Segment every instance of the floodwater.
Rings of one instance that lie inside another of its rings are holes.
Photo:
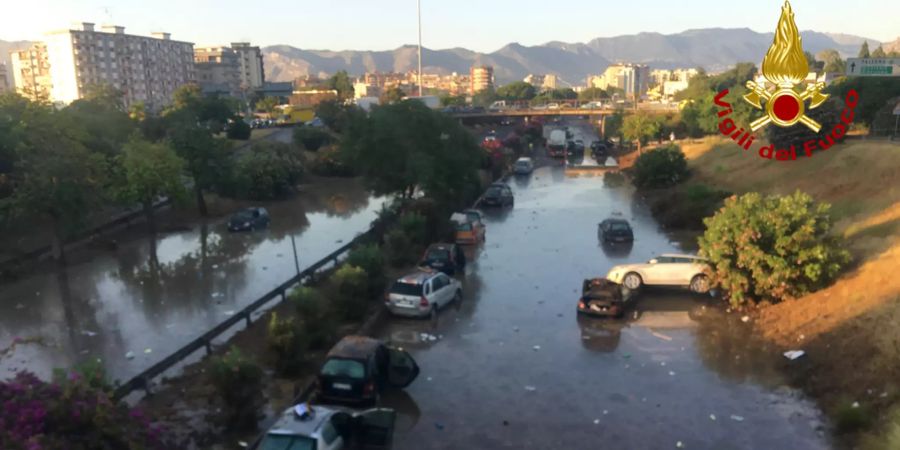
[[[297,273],[291,238],[295,238],[300,270],[307,267],[366,230],[384,202],[384,198],[371,198],[356,180],[331,180],[310,186],[291,200],[264,204],[269,210],[273,222],[268,229],[250,233],[229,233],[226,228],[226,217],[173,232],[159,234],[155,240],[134,231],[115,238],[120,240],[117,250],[87,249],[72,255],[73,264],[65,271],[38,274],[0,286],[0,349],[8,347],[15,337],[40,341],[17,346],[12,354],[0,361],[0,378],[6,378],[17,370],[28,370],[47,378],[53,369],[99,358],[112,378],[125,381],[197,337]]]
[[[399,410],[394,449],[659,449],[674,448],[729,450],[764,448],[802,450],[830,448],[822,417],[812,403],[785,385],[774,366],[781,356],[749,344],[748,325],[712,306],[712,300],[677,290],[646,290],[637,298],[636,313],[618,321],[577,316],[576,303],[583,278],[605,275],[614,264],[645,261],[659,253],[685,251],[663,234],[629,188],[605,188],[600,177],[567,178],[561,167],[541,167],[531,177],[508,180],[516,196],[515,208],[507,211],[487,211],[487,244],[474,249],[464,277],[464,301],[441,312],[437,321],[390,318],[377,335],[411,352],[422,372],[409,388],[383,397],[383,403]],[[630,221],[637,237],[632,246],[600,247],[596,235],[597,222],[617,212]],[[590,132],[583,130],[584,142],[589,145]]]

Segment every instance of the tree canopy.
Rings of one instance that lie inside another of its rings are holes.
[[[865,41],[862,45],[858,54],[859,59],[860,58],[870,58],[870,53],[869,46],[867,41]]]
[[[647,141],[655,136],[659,130],[659,123],[655,118],[644,112],[642,112],[625,117],[622,127],[622,134],[624,138],[630,141],[636,141],[638,144],[638,151],[640,152],[642,147]]]
[[[154,202],[163,197],[178,199],[182,198],[185,190],[184,184],[181,179],[184,168],[184,161],[165,143],[152,143],[142,139],[135,137],[125,145],[119,162],[121,167],[121,173],[116,188],[116,195],[120,201],[126,204],[140,204],[147,216],[148,222],[154,229],[154,220],[153,207]]]
[[[584,90],[578,93],[578,101],[590,101],[610,98],[609,93],[604,89],[595,87],[591,87]]]
[[[353,83],[348,74],[345,70],[340,70],[326,81],[326,88],[338,91],[338,97],[343,100],[353,98],[354,94]]]
[[[535,97],[536,91],[533,85],[522,81],[512,82],[498,88],[496,93],[498,97],[507,100],[530,100]]]

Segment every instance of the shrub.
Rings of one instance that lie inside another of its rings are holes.
[[[325,144],[329,141],[330,135],[325,131],[317,128],[302,126],[295,129],[293,135],[293,139],[295,144],[304,148],[309,151],[317,151]]]
[[[427,221],[425,217],[417,213],[408,213],[401,216],[398,224],[403,233],[407,236],[413,245],[424,245],[426,241],[426,227]]]
[[[226,126],[226,135],[228,139],[245,140],[250,139],[252,131],[250,125],[241,119],[235,119]]]
[[[295,306],[298,315],[303,325],[301,330],[310,349],[320,349],[330,344],[334,337],[337,326],[331,309],[324,297],[318,289],[303,286],[294,290],[290,295],[289,299]]]
[[[302,173],[302,165],[298,155],[286,144],[274,142],[261,142],[256,144],[247,152],[241,155],[235,168],[235,182],[238,196],[256,200],[272,199],[282,197],[290,193],[298,182]]]
[[[620,172],[608,172],[604,174],[603,180],[605,187],[619,187],[625,184],[625,176]]]
[[[268,345],[277,355],[276,367],[280,373],[287,374],[295,373],[302,364],[307,344],[304,336],[296,322],[293,318],[279,319],[278,314],[273,311],[267,329],[268,333],[267,338]]]
[[[113,400],[107,390],[97,389],[93,385],[96,381],[93,375],[82,373],[76,370],[57,371],[58,377],[51,383],[44,382],[31,373],[19,372],[12,378],[0,382],[0,442],[0,448],[37,450],[46,449],[101,449],[124,448],[157,449],[171,448],[164,440],[159,428],[152,425],[142,411]]]
[[[257,411],[262,399],[262,370],[256,363],[245,357],[236,347],[231,349],[223,356],[213,358],[210,371],[211,380],[224,404],[223,412],[228,426],[243,429],[251,429],[255,427],[257,422]]]
[[[688,171],[687,162],[683,153],[678,146],[672,144],[644,153],[638,157],[633,167],[633,183],[640,188],[659,188],[672,186],[688,178]]]
[[[345,264],[338,269],[331,278],[331,281],[335,297],[335,306],[338,313],[343,319],[352,320],[356,320],[361,318],[365,315],[368,297],[367,274],[363,269],[347,264]]]
[[[349,177],[356,176],[356,173],[350,165],[345,162],[340,152],[337,148],[331,148],[317,153],[311,169],[316,175],[332,177]]]
[[[362,268],[368,274],[368,293],[372,296],[378,296],[384,289],[385,285],[383,263],[384,265],[384,258],[381,250],[377,244],[368,244],[359,246],[352,250],[348,256],[346,263],[353,266]]]
[[[385,239],[385,247],[387,260],[393,267],[401,267],[416,262],[416,256],[415,247],[409,237],[400,229],[393,229],[386,234]]]
[[[835,410],[834,415],[835,427],[839,433],[848,433],[858,431],[868,426],[872,421],[872,413],[869,407],[856,403],[852,403],[848,401],[843,401]]]
[[[763,196],[756,192],[727,199],[722,209],[712,217],[703,220],[707,228],[699,241],[701,252],[710,259],[714,270],[714,283],[728,291],[732,305],[739,305],[746,301],[747,297],[777,301],[787,298],[799,296],[826,285],[849,259],[848,253],[840,248],[835,239],[828,236],[832,222],[828,213],[830,206],[823,203],[816,204],[809,195],[799,191],[789,196]]]

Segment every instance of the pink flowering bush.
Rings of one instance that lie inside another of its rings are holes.
[[[78,450],[133,449],[150,450],[167,448],[159,431],[141,411],[112,400],[110,392],[98,377],[102,377],[102,371],[92,371],[86,375],[76,371],[58,372],[53,382],[48,383],[27,372],[18,373],[14,378],[0,381],[0,448],[7,450],[46,450],[65,449]]]

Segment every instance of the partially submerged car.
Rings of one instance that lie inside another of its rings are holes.
[[[631,242],[634,240],[633,231],[628,223],[625,219],[609,218],[598,224],[598,239],[607,243],[618,243]]]
[[[270,222],[269,212],[265,208],[259,207],[250,207],[241,210],[232,215],[229,220],[228,227],[229,231],[252,231],[267,227]]]
[[[644,263],[617,265],[610,269],[607,278],[632,290],[636,290],[645,285],[668,286],[687,286],[693,293],[706,294],[710,289],[710,282],[706,272],[708,265],[706,260],[697,256],[680,254],[663,254]]]
[[[481,219],[481,213],[475,210],[467,210],[461,213],[455,213],[451,216],[451,220],[455,225],[455,242],[458,244],[476,244],[485,241],[486,233],[486,229]]]
[[[582,293],[578,301],[577,310],[580,313],[589,315],[609,317],[620,317],[624,314],[627,304],[630,300],[632,295],[631,290],[610,281],[604,278],[593,278],[591,279],[584,279],[582,287]]]
[[[442,272],[427,270],[420,270],[396,280],[386,294],[385,305],[392,314],[410,317],[427,317],[436,318],[439,309],[451,303],[461,301],[462,295],[461,283]]]
[[[413,382],[419,373],[419,368],[413,358],[405,351],[389,347],[379,340],[363,336],[352,335],[345,337],[330,350],[317,376],[315,396],[318,402],[325,403],[352,404],[375,404],[381,392],[388,388],[404,388]]]
[[[464,269],[466,262],[465,255],[461,247],[455,244],[447,243],[436,243],[429,246],[425,251],[419,265],[421,267],[425,267],[440,271],[451,276]]]
[[[258,450],[350,450],[391,449],[394,427],[397,412],[391,409],[382,408],[359,411],[330,406],[301,404],[286,409],[271,428],[265,433]]]
[[[513,170],[516,175],[526,175],[532,173],[534,169],[534,165],[532,159],[527,157],[522,157],[517,160],[514,164]]]
[[[509,186],[504,183],[497,182],[492,184],[487,190],[483,196],[480,203],[483,206],[514,206],[514,196]]]

